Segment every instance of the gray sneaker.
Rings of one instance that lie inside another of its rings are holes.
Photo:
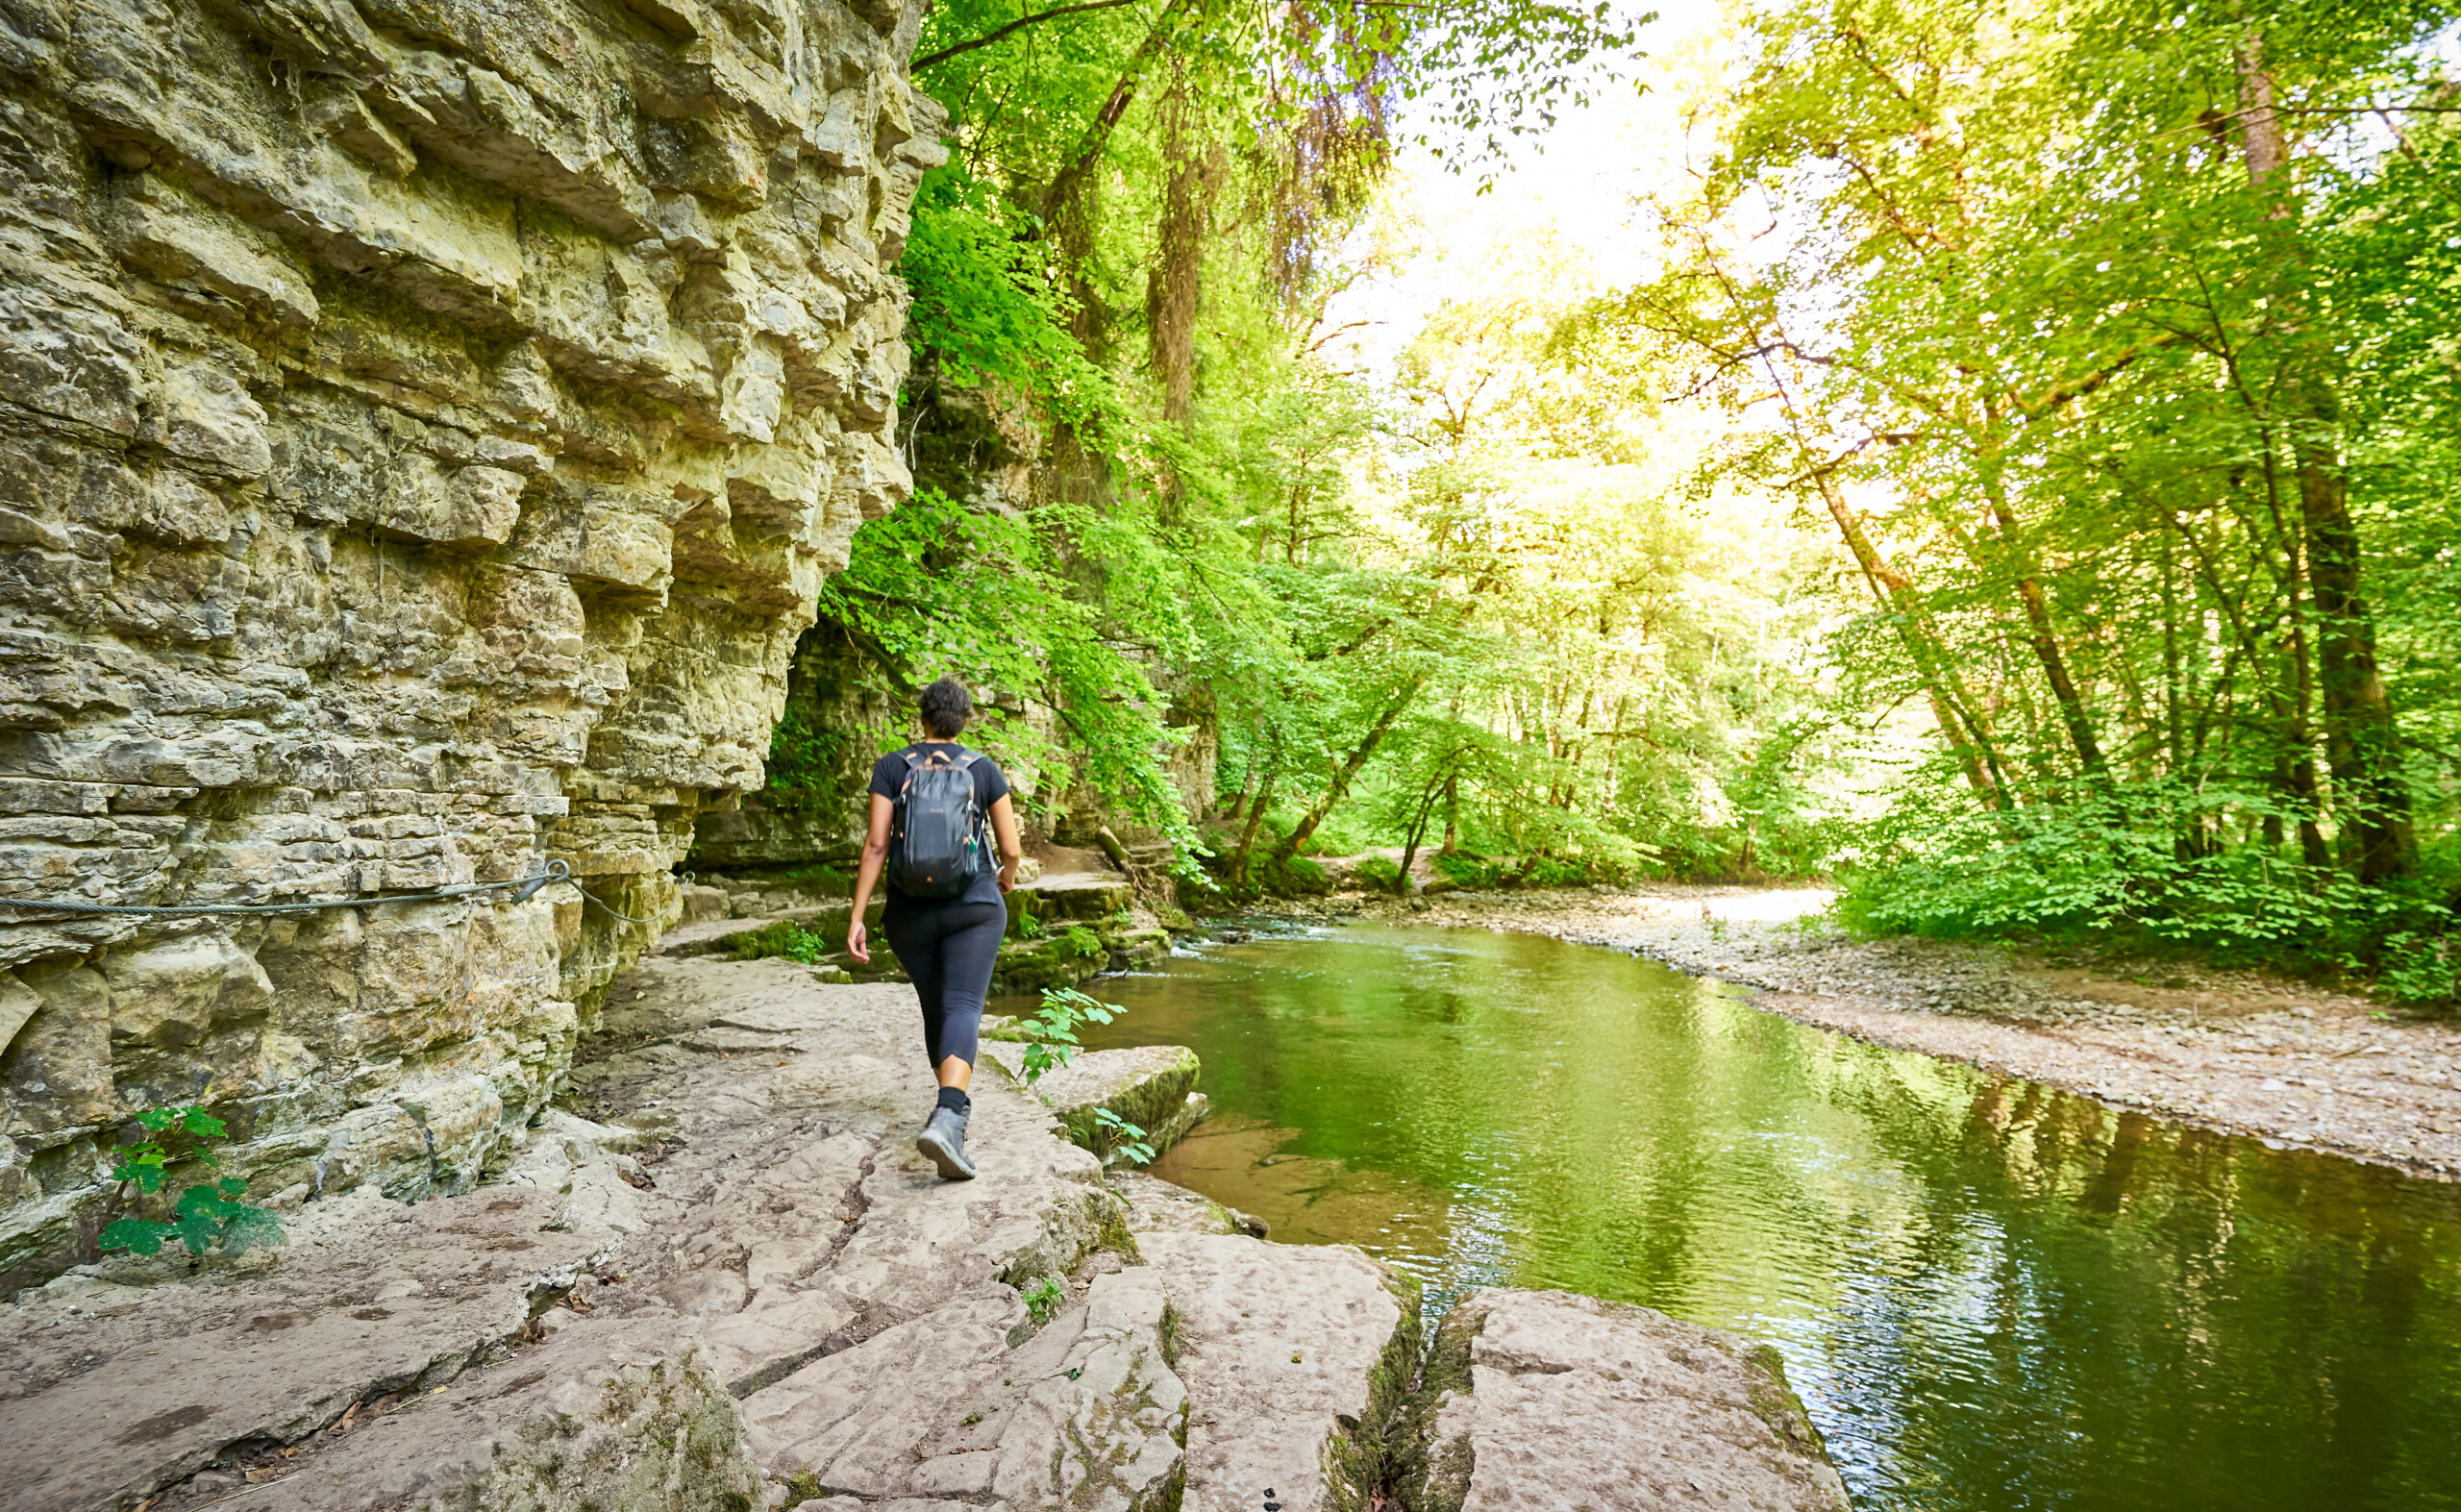
[[[972,1179],[977,1173],[964,1149],[964,1134],[968,1116],[941,1106],[934,1109],[916,1142],[916,1148],[934,1162],[943,1179]]]

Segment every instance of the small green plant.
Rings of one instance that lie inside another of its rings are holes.
[[[792,920],[783,920],[758,930],[740,932],[730,938],[729,948],[736,960],[780,957],[805,964],[812,964],[833,953],[832,943],[828,937]]]
[[[1048,1323],[1056,1312],[1065,1299],[1065,1290],[1055,1277],[1045,1276],[1038,1278],[1021,1291],[1020,1295],[1036,1324]]]
[[[1043,991],[1040,1007],[1018,1026],[1029,1036],[1022,1061],[1024,1077],[1030,1086],[1045,1073],[1067,1066],[1074,1060],[1079,1045],[1075,1031],[1080,1022],[1107,1024],[1117,1016],[1119,1010],[1073,988],[1048,988]]]
[[[1127,1121],[1107,1107],[1097,1107],[1093,1113],[1098,1142],[1134,1165],[1151,1164],[1156,1153],[1147,1139],[1147,1131],[1142,1128]]]
[[[193,1255],[203,1256],[218,1244],[225,1253],[238,1255],[256,1248],[281,1245],[287,1238],[276,1214],[242,1202],[248,1183],[234,1177],[188,1185],[170,1206],[168,1219],[147,1218],[142,1213],[145,1199],[162,1191],[171,1161],[180,1154],[218,1168],[218,1162],[202,1142],[226,1136],[226,1125],[197,1105],[150,1108],[137,1115],[137,1122],[153,1136],[122,1151],[111,1178],[121,1183],[119,1201],[134,1211],[105,1226],[98,1239],[101,1251],[125,1251],[147,1256],[159,1254],[167,1239],[178,1238]],[[188,1148],[174,1153],[173,1145],[183,1143]]]
[[[1085,959],[1091,959],[1106,954],[1106,949],[1095,930],[1081,925],[1071,925],[1058,939],[1056,948],[1061,954]]]
[[[1040,939],[1048,932],[1041,919],[1030,912],[1020,914],[1019,932],[1024,939]]]

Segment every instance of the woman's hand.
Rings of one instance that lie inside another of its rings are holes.
[[[1012,857],[1005,862],[998,873],[998,889],[1004,894],[1010,892],[1016,884],[1018,862]]]
[[[850,924],[847,939],[847,949],[849,955],[858,963],[869,964],[871,958],[868,950],[866,926],[858,914]]]

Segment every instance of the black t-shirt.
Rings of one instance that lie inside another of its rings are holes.
[[[911,900],[882,879],[886,897],[890,902],[933,906],[958,903],[997,903],[1001,898],[997,877],[996,844],[988,830],[988,815],[993,804],[1012,791],[1004,774],[988,756],[953,742],[919,742],[882,756],[874,766],[868,792],[897,802],[912,767],[907,756],[917,755],[973,755],[976,758],[968,770],[974,781],[977,805],[986,818],[986,850],[993,859],[993,865],[976,878],[962,896],[953,900]]]

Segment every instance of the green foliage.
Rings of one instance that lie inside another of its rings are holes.
[[[1020,1296],[1036,1325],[1048,1323],[1065,1302],[1065,1288],[1056,1277],[1045,1276],[1036,1278],[1020,1291]]]
[[[1020,911],[1019,920],[1019,932],[1022,937],[1030,940],[1044,937],[1047,928],[1039,917],[1031,912]]]
[[[1097,1107],[1093,1113],[1097,1141],[1103,1148],[1095,1153],[1101,1155],[1118,1154],[1132,1165],[1149,1165],[1157,1153],[1147,1140],[1147,1131],[1141,1127],[1127,1121],[1107,1107]]]
[[[1264,897],[1296,898],[1328,896],[1335,890],[1334,877],[1322,864],[1307,856],[1292,854],[1274,843],[1280,836],[1274,828],[1261,830],[1261,842],[1249,857],[1245,880],[1234,878],[1230,869],[1237,859],[1233,845],[1217,842],[1216,854],[1207,860],[1208,871],[1223,896],[1236,901]]]
[[[1310,357],[1308,303],[1322,291],[1317,269],[1366,203],[1399,99],[1438,101],[1453,129],[1497,141],[1561,99],[1584,99],[1594,60],[1622,48],[1630,36],[1606,8],[1525,1],[1393,10],[1375,16],[1296,10],[1064,8],[1029,23],[984,0],[957,0],[926,17],[915,68],[955,117],[958,150],[921,186],[900,271],[911,292],[908,450],[920,483],[912,504],[858,533],[850,571],[829,581],[808,646],[862,665],[862,677],[898,699],[941,672],[964,677],[988,713],[980,742],[1026,778],[1020,795],[1053,805],[1081,781],[1115,820],[1160,829],[1185,867],[1204,852],[1188,815],[1214,796],[1177,792],[1169,772],[1174,748],[1226,704],[1241,739],[1261,734],[1320,781],[1337,773],[1344,715],[1393,695],[1386,647],[1324,677],[1306,667],[1315,557],[1353,528],[1340,505],[1346,464],[1378,423],[1360,389]],[[772,794],[784,805],[846,803],[860,745],[808,713],[791,712],[772,747]],[[1022,458],[1036,467],[1031,501],[985,500],[982,474]],[[1326,560],[1332,574],[1391,586],[1407,579]]]
[[[147,1256],[159,1254],[166,1241],[176,1238],[196,1257],[218,1248],[232,1256],[286,1242],[286,1236],[276,1214],[244,1202],[248,1182],[231,1177],[186,1186],[163,1219],[143,1216],[144,1199],[161,1193],[172,1163],[186,1158],[211,1167],[219,1164],[203,1141],[226,1137],[226,1125],[198,1105],[150,1108],[137,1115],[137,1122],[153,1136],[123,1149],[110,1178],[120,1183],[119,1200],[130,1211],[103,1227],[98,1243],[102,1252],[124,1251]]]
[[[1634,875],[1631,865],[1612,856],[1553,855],[1488,857],[1464,852],[1435,855],[1430,863],[1439,877],[1458,887],[1475,890],[1501,890],[1524,887],[1555,887],[1630,881]]]
[[[788,807],[812,806],[843,796],[854,770],[852,764],[860,755],[855,731],[822,726],[807,708],[789,702],[773,732],[767,763],[767,782],[774,800]]]
[[[2377,981],[2381,989],[2396,1001],[2418,1006],[2449,1009],[2461,1003],[2461,945],[2448,932],[2434,933],[2404,930],[2390,933],[2381,943]]]
[[[1089,960],[1102,956],[1106,952],[1098,932],[1081,925],[1072,925],[1056,937],[1054,949],[1064,956]]]
[[[1080,1045],[1075,1031],[1080,1023],[1109,1024],[1119,1010],[1073,988],[1046,988],[1037,1010],[1016,1026],[1028,1037],[1021,1062],[1026,1082],[1031,1086],[1046,1073],[1072,1064]]]
[[[2461,140],[2443,106],[2442,12],[2402,5],[2191,9],[2159,16],[2100,0],[2066,0],[1976,23],[1970,8],[1774,0],[1737,15],[1747,72],[1692,82],[1721,145],[1694,186],[1657,204],[1662,256],[1652,278],[1593,304],[1564,329],[1579,347],[1720,404],[1723,423],[1697,474],[1705,487],[1794,498],[1835,537],[1859,612],[1831,622],[1834,695],[1763,720],[1760,751],[1719,774],[1717,799],[1744,830],[1735,871],[1850,860],[1844,915],[1865,927],[1948,933],[2121,931],[2197,950],[2379,973],[2388,990],[2433,996],[2452,918],[2436,857],[2456,821],[2461,598],[2450,571],[2454,288],[2461,288]],[[1876,823],[1853,824],[1801,779],[1835,731],[1890,722],[1932,754],[1902,765]],[[1678,828],[1651,835],[1671,862],[1706,870],[1704,851]]]
[[[945,672],[960,675],[974,690],[982,721],[967,736],[1013,770],[1026,773],[1072,767],[1127,820],[1154,825],[1190,849],[1195,841],[1165,759],[1176,739],[1156,711],[1164,705],[1138,661],[1127,655],[1101,607],[1082,599],[1066,571],[1093,560],[1120,573],[1153,567],[1158,553],[1134,521],[1056,504],[1021,517],[972,510],[934,491],[923,490],[895,513],[858,532],[848,570],[825,581],[819,602],[825,624],[853,638],[897,685],[907,690]],[[1030,704],[1051,708],[1062,729],[1058,744],[1042,736],[1027,712]],[[841,781],[838,791],[852,794],[860,783]]]
[[[777,957],[806,964],[814,963],[834,953],[838,947],[830,937],[792,920],[781,920],[758,930],[742,931],[729,938],[729,948],[733,959],[744,960]]]

